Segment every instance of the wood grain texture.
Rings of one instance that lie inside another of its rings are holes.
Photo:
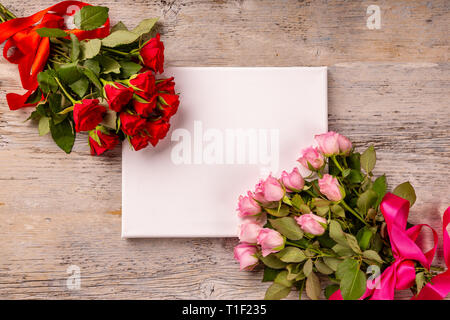
[[[161,16],[159,28],[166,45],[167,64],[174,66],[270,66],[329,65],[329,128],[349,136],[360,149],[373,142],[378,152],[377,174],[385,173],[391,187],[409,179],[419,195],[409,219],[414,223],[430,223],[432,227],[440,229],[440,216],[449,204],[450,114],[449,11],[450,1],[182,1],[95,1],[89,3],[109,6],[113,23],[121,20],[131,26],[144,17]],[[49,136],[39,137],[35,124],[23,122],[31,110],[9,111],[4,98],[5,92],[21,92],[16,69],[2,59],[0,66],[0,233],[0,298],[16,299],[33,298],[72,298],[217,299],[261,299],[268,285],[260,282],[261,272],[240,272],[231,255],[237,239],[162,239],[120,240],[121,158],[119,147],[105,157],[91,157],[88,151],[87,136],[79,135],[72,154],[67,156],[54,145]],[[2,2],[20,16],[29,15],[56,2],[41,0],[30,2],[14,0]],[[366,9],[369,4],[377,4],[381,7],[382,26],[380,30],[368,30],[366,26]],[[71,291],[66,288],[67,267],[74,264],[81,268],[81,290]],[[442,264],[442,252],[438,252],[436,263]],[[430,238],[424,237],[424,245],[430,245]],[[400,293],[399,298],[406,298],[408,293]],[[298,298],[293,292],[289,298]]]

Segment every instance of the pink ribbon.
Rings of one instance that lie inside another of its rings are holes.
[[[367,287],[366,291],[360,299],[381,300],[393,300],[394,296],[395,290],[404,290],[409,288],[414,284],[415,278],[415,260],[429,270],[437,248],[438,236],[435,230],[426,224],[416,225],[406,230],[409,208],[409,201],[388,192],[379,206],[385,219],[393,254],[395,260],[393,264],[384,270],[380,277],[378,288],[370,288],[373,283],[372,279],[367,281]],[[450,291],[450,273],[448,269],[447,272],[434,277],[432,280],[433,285],[427,284],[415,299],[435,299],[439,296],[442,300]],[[417,238],[424,227],[428,228],[433,232],[434,244],[432,249],[424,253],[416,243]],[[445,260],[448,267],[450,260],[450,239],[446,229],[447,226],[450,222],[450,206],[444,214],[444,246]],[[343,300],[340,290],[330,296],[330,300]]]

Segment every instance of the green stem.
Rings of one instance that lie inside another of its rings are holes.
[[[358,213],[349,206],[348,205],[344,200],[341,200],[340,203],[349,211],[362,222],[367,226],[369,226],[369,224],[361,217],[359,213]]]
[[[298,244],[291,242],[287,240],[286,239],[286,244],[294,246],[304,250],[309,250],[318,254],[321,256],[330,257],[334,257],[333,255],[329,255],[324,253],[319,250],[316,250],[312,248],[308,247],[306,248]]]
[[[6,20],[9,20],[17,18],[14,14],[1,4],[0,5],[0,11],[5,14],[8,19]]]
[[[343,172],[344,171],[340,164],[339,163],[336,158],[337,157],[333,155],[332,157],[331,155],[331,159],[332,159],[334,163],[341,172]]]
[[[65,95],[72,103],[73,104],[75,105],[77,102],[76,100],[71,97],[71,96],[66,90],[60,81],[57,77],[54,77],[55,80]]]
[[[135,55],[139,55],[139,53],[137,52],[124,52],[114,49],[113,49],[106,47],[102,47],[102,50],[106,51],[120,55],[124,56]]]

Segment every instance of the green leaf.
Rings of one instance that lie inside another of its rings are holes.
[[[325,289],[324,294],[327,300],[328,299],[329,299],[333,293],[334,294],[339,288],[339,285],[335,284],[329,284]]]
[[[331,205],[331,201],[319,198],[313,198],[312,201],[312,205],[316,207],[329,207]]]
[[[345,235],[348,245],[355,253],[360,254],[361,252],[361,250],[358,244],[356,237],[351,234],[345,234]]]
[[[355,184],[359,184],[360,183],[364,180],[364,176],[361,173],[360,169],[356,170],[357,169],[351,169],[349,174],[346,179],[351,183]]]
[[[333,270],[327,266],[324,262],[320,260],[316,260],[314,264],[318,272],[323,273],[321,274],[328,275],[334,273],[334,270]]]
[[[416,274],[415,282],[416,282],[417,289],[417,293],[419,293],[426,284],[425,274],[424,272],[420,272]]]
[[[75,139],[75,132],[71,121],[67,118],[59,124],[54,124],[53,119],[50,123],[50,129],[52,137],[56,144],[63,150],[67,153],[70,153],[73,147]]]
[[[346,245],[336,244],[336,245],[332,247],[332,250],[338,254],[338,255],[342,257],[351,256],[354,254],[353,250],[350,249],[346,243]]]
[[[362,254],[364,258],[377,262],[381,264],[383,263],[383,261],[382,259],[376,251],[372,250],[364,250]]]
[[[66,37],[68,34],[64,31],[58,28],[47,28],[43,27],[45,28],[40,28],[35,31],[42,37],[52,37],[56,38],[61,37]]]
[[[338,217],[345,218],[345,211],[340,205],[336,204],[331,207],[331,211],[334,212],[332,213]]]
[[[150,19],[145,19],[140,22],[132,31],[134,33],[140,36],[150,32],[158,20],[158,18],[148,18]]]
[[[288,296],[291,290],[291,287],[286,287],[282,285],[275,283],[274,283],[267,289],[264,300],[280,300]]]
[[[100,52],[102,42],[98,39],[92,39],[90,40],[86,40],[81,42],[80,44],[82,56],[82,60],[90,59],[98,55]]]
[[[306,284],[306,293],[309,298],[313,300],[318,300],[320,295],[321,289],[320,281],[318,277],[313,272],[307,277]]]
[[[291,263],[297,263],[302,261],[306,259],[306,257],[302,250],[298,248],[289,246],[290,247],[286,247],[282,250],[276,254],[279,259],[284,262]]]
[[[74,18],[74,23],[79,29],[89,31],[100,27],[104,25],[108,17],[108,13],[109,9],[107,7],[93,6],[85,6],[75,13]]]
[[[363,193],[359,196],[357,202],[357,206],[359,210],[363,217],[365,217],[367,213],[369,208],[374,207],[377,201],[378,197],[377,193],[371,189],[369,189]]]
[[[40,137],[41,136],[46,135],[50,130],[49,118],[44,116],[39,119],[38,129]]]
[[[57,94],[52,94],[48,96],[47,100],[49,104],[50,110],[55,114],[61,111],[61,108],[62,98],[61,94],[55,93]]]
[[[120,72],[121,65],[115,60],[107,56],[99,56],[98,59],[102,68],[101,73],[106,74],[110,73],[114,73],[119,74]]]
[[[346,273],[351,272],[356,269],[358,268],[358,261],[349,258],[344,260],[338,265],[336,272],[336,278],[338,279],[342,279]]]
[[[352,153],[347,157],[347,161],[349,168],[359,171],[361,170],[360,155],[361,157],[360,153]]]
[[[279,272],[274,281],[274,283],[277,283],[286,287],[290,287],[294,284],[293,283],[292,281],[287,279],[288,271],[284,271],[286,270]]]
[[[83,77],[68,86],[81,98],[83,98],[87,91],[89,86],[89,82],[87,78],[85,77]]]
[[[324,257],[323,260],[326,265],[331,269],[334,271],[336,271],[338,267],[338,265],[343,261],[337,258],[331,257]]]
[[[322,217],[325,217],[328,213],[330,209],[331,208],[327,206],[325,207],[316,207],[316,209],[315,210],[318,215]]]
[[[78,39],[75,35],[71,33],[70,35],[71,41],[71,48],[70,57],[73,62],[75,62],[79,57],[81,51],[80,48],[80,43]]]
[[[83,66],[88,69],[92,71],[97,77],[100,75],[101,67],[100,69],[100,64],[97,60],[93,59],[88,59],[90,60],[85,60]]]
[[[302,198],[299,194],[294,194],[294,195],[291,200],[293,206],[298,210],[299,210],[301,205],[304,205],[304,202]]]
[[[376,162],[376,153],[374,148],[371,144],[364,152],[360,157],[361,167],[366,173],[368,173],[372,172],[375,166]]]
[[[340,223],[335,220],[331,220],[329,224],[329,234],[332,239],[337,243],[343,246],[344,246],[348,247],[347,238],[346,240],[345,234],[342,230]]]
[[[289,207],[285,205],[281,205],[281,207],[279,208],[265,208],[266,211],[273,216],[278,217],[284,217],[288,215],[289,215]]]
[[[292,202],[291,201],[287,195],[285,195],[282,199],[283,203],[287,204],[288,206],[292,206]]]
[[[351,173],[351,169],[349,168],[345,169],[342,173],[342,177],[345,178]]]
[[[412,207],[416,200],[416,194],[414,189],[410,183],[409,181],[403,183],[399,185],[393,190],[393,194],[394,194],[404,199],[409,201],[410,205],[410,207]]]
[[[365,227],[362,227],[358,232],[356,236],[359,246],[362,250],[366,250],[370,245],[371,240],[373,235],[373,233],[369,228]]]
[[[305,263],[303,267],[303,272],[307,278],[312,272],[313,270],[313,263],[311,259],[308,259]]]
[[[375,208],[378,207],[386,193],[387,187],[386,176],[384,175],[382,175],[375,180],[372,186],[373,192],[374,190],[377,194],[378,198],[376,203]]]
[[[74,63],[69,63],[61,65],[59,67],[56,71],[59,78],[66,84],[71,84],[77,81],[81,78],[82,75],[77,66],[77,62],[72,62]]]
[[[297,281],[305,278],[305,276],[303,273],[302,269],[300,268],[300,264],[288,264],[286,268],[288,272],[287,279],[289,280],[293,280]]]
[[[270,222],[273,228],[274,228],[283,235],[292,240],[298,240],[302,238],[303,236],[303,232],[300,227],[297,223],[294,218],[290,217],[282,217],[284,218],[273,219],[269,219]]]
[[[139,64],[129,61],[119,61],[119,62],[121,69],[121,78],[128,78],[135,74],[137,74],[142,68],[143,67]]]
[[[283,269],[286,267],[287,263],[283,262],[279,259],[273,254],[269,254],[267,257],[259,256],[259,259],[268,267],[274,269]]]
[[[97,77],[94,73],[94,72],[89,69],[85,68],[83,68],[82,71],[95,86],[100,90],[104,89],[103,88],[101,83]]]
[[[131,31],[123,30],[117,30],[101,40],[103,46],[112,48],[115,47],[122,45],[130,44],[136,41],[139,37],[139,35]]]
[[[264,268],[264,272],[262,282],[265,282],[274,281],[276,277],[280,271],[280,270],[270,268],[270,267],[265,266]]]
[[[344,275],[340,282],[340,288],[342,296],[344,300],[357,300],[363,295],[366,290],[366,277],[364,273],[359,269],[359,263],[356,269],[354,269],[344,274]]]
[[[56,92],[59,88],[58,84],[54,78],[55,74],[53,70],[47,70],[41,72],[37,75],[37,79],[39,84],[40,89],[45,93],[54,92]]]
[[[110,31],[110,33],[114,32],[118,30],[128,30],[128,29],[124,24],[122,21],[120,21],[112,27]]]

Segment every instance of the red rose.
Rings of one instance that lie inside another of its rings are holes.
[[[114,85],[108,84],[104,86],[106,96],[110,109],[120,113],[122,107],[126,105],[131,99],[133,95],[133,89],[122,85],[118,83],[114,83]]]
[[[160,94],[160,96],[164,101],[166,104],[162,103],[159,108],[162,114],[163,119],[167,121],[171,117],[177,112],[179,104],[179,96],[174,94]]]
[[[172,77],[170,78],[157,80],[156,85],[156,90],[159,92],[164,92],[174,94],[175,92],[174,88],[175,86],[174,77]]]
[[[164,121],[161,120],[152,122],[151,121],[147,122],[146,130],[150,136],[149,139],[150,143],[154,146],[156,146],[159,140],[163,139],[166,135],[170,127],[170,124]]]
[[[152,96],[155,92],[155,78],[153,74],[149,71],[143,73],[137,74],[137,76],[131,79],[130,78],[129,84],[136,88],[137,88],[136,93],[144,97],[148,97]]]
[[[120,112],[120,118],[121,128],[122,130],[126,135],[133,136],[137,134],[140,131],[146,126],[146,120],[137,115],[133,115],[126,112],[122,112],[121,114]]]
[[[149,138],[150,137],[138,134],[130,138],[130,142],[135,150],[136,151],[137,151],[144,148],[148,145],[149,139]]]
[[[158,33],[155,38],[150,39],[144,47],[140,50],[140,55],[145,66],[146,66],[152,70],[156,73],[163,73],[164,71],[163,64],[164,66],[164,45],[160,40],[160,36]]]
[[[106,112],[106,108],[100,105],[98,99],[84,99],[82,102],[74,105],[73,116],[75,124],[75,128],[76,132],[84,131],[88,131],[93,129],[102,121],[103,117]]]
[[[150,116],[150,115],[156,107],[156,101],[157,97],[158,96],[154,95],[149,99],[146,100],[149,102],[144,102],[139,99],[134,99],[133,101],[133,105],[135,110],[138,114],[143,116],[146,117]]]
[[[119,139],[117,135],[113,133],[109,134],[103,133],[103,132],[99,130],[95,130],[96,131],[92,134],[96,134],[98,137],[99,142],[100,140],[100,144],[90,136],[89,137],[89,143],[91,151],[91,155],[100,155],[104,153],[105,151],[113,149],[118,143]]]

